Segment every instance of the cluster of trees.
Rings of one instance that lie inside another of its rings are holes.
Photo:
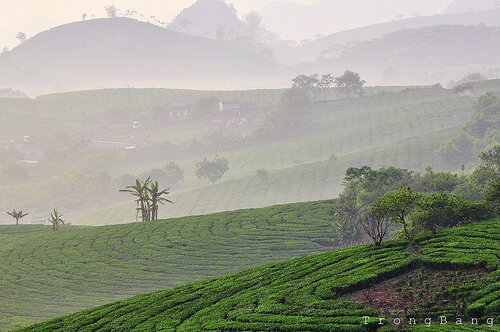
[[[473,90],[473,84],[469,82],[467,83],[463,83],[458,85],[453,88],[453,93],[463,95],[471,93]]]
[[[344,188],[334,209],[335,216],[334,231],[344,245],[349,245],[358,241],[366,234],[378,246],[390,232],[396,228],[401,228],[401,236],[410,241],[415,235],[422,232],[435,232],[440,229],[466,223],[488,219],[500,214],[500,144],[490,150],[483,152],[480,157],[483,162],[470,174],[455,174],[447,171],[435,172],[430,168],[423,174],[391,167],[374,170],[369,167],[351,168],[347,170],[344,180]]]
[[[467,85],[472,87],[472,83],[478,82],[480,81],[487,80],[487,77],[481,73],[477,72],[473,73],[469,73],[466,75],[461,79],[457,81],[450,81],[447,85],[448,88],[452,88],[454,89],[460,86],[462,86]]]
[[[323,98],[326,99],[328,89],[335,87],[337,88],[348,97],[359,96],[363,96],[363,87],[367,81],[362,80],[359,73],[347,70],[340,76],[334,77],[331,73],[320,75],[316,74],[308,75],[299,75],[292,80],[292,89],[299,89],[303,91],[313,99],[319,93],[323,92]]]
[[[151,221],[158,220],[159,206],[168,203],[174,203],[165,197],[170,194],[169,189],[160,190],[159,183],[157,180],[153,181],[150,174],[144,182],[139,179],[135,179],[135,184],[127,186],[125,189],[118,190],[121,192],[129,193],[135,198],[136,206],[136,221],[140,217],[142,221]],[[196,170],[196,176],[200,178],[206,178],[214,185],[220,180],[229,169],[229,164],[227,160],[216,156],[213,160],[205,159],[195,164]],[[183,180],[183,172],[177,164],[171,162],[166,166],[166,171],[161,170],[161,174],[169,177],[171,183]]]
[[[184,171],[179,165],[174,162],[170,162],[163,168],[153,169],[141,175],[140,178],[145,178],[149,177],[154,178],[159,182],[167,184],[170,188],[178,186],[180,182],[184,181]]]
[[[165,197],[170,194],[169,189],[160,190],[158,181],[152,181],[150,177],[149,177],[144,181],[137,179],[134,185],[127,186],[125,189],[119,191],[129,193],[135,198],[136,206],[136,219],[137,221],[140,215],[142,222],[149,221],[153,221],[158,219],[159,206],[168,203],[174,203]]]
[[[299,75],[292,80],[292,88],[284,91],[277,104],[276,110],[270,113],[265,117],[262,127],[253,134],[258,135],[276,138],[274,137],[285,137],[297,134],[309,128],[310,121],[309,114],[314,105],[314,100],[318,94],[323,93],[323,98],[327,100],[327,95],[328,89],[335,87],[344,93],[348,98],[356,95],[363,96],[363,88],[365,81],[361,79],[359,74],[351,71],[346,71],[342,76],[335,77],[331,74],[327,74]]]
[[[479,151],[492,146],[496,143],[500,141],[500,133],[498,129],[500,126],[500,103],[497,97],[491,93],[487,93],[476,98],[474,105],[474,114],[464,127],[459,135],[446,143],[439,149],[439,154],[443,161],[444,165],[451,167],[463,164],[469,164],[476,161]]]
[[[140,217],[142,221],[152,221],[158,219],[159,209],[160,205],[173,202],[165,197],[170,194],[169,189],[160,190],[159,180],[152,181],[152,176],[173,185],[176,185],[184,179],[184,172],[175,162],[171,162],[166,165],[165,169],[156,169],[149,172],[147,178],[143,181],[136,179],[134,185],[129,185],[124,189],[118,191],[129,193],[135,198],[136,206],[136,220]],[[214,185],[229,171],[229,164],[227,160],[217,156],[212,160],[205,159],[195,164],[196,170],[196,175],[200,178],[206,178]],[[51,213],[48,221],[52,224],[54,232],[58,230],[60,225],[68,224],[62,219],[62,214],[60,214],[56,208]],[[16,225],[18,225],[20,220],[29,214],[22,211],[13,210],[6,213],[16,220]],[[130,176],[126,175],[117,179],[112,183],[116,184],[133,180]],[[97,182],[103,182],[110,186],[111,180],[110,175],[104,174],[104,178]]]

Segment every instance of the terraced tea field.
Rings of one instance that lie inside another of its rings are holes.
[[[268,184],[262,183],[256,176],[254,171],[249,171],[247,176],[223,182],[214,186],[204,186],[188,191],[174,192],[171,196],[174,204],[161,207],[160,214],[163,218],[227,211],[243,208],[251,208],[302,201],[310,201],[334,198],[341,191],[341,184],[346,169],[352,166],[370,165],[376,168],[391,165],[417,170],[422,170],[429,166],[439,167],[439,163],[433,152],[439,147],[441,142],[457,132],[453,129],[408,138],[376,147],[364,149],[352,154],[348,154],[335,158],[277,170],[269,169],[270,180]],[[68,218],[75,224],[97,225],[129,222],[135,219],[134,204],[131,200],[96,210],[73,215]]]
[[[269,89],[221,91],[208,91],[181,89],[143,88],[124,88],[120,89],[106,89],[70,92],[38,96],[35,100],[41,113],[59,117],[75,119],[75,115],[82,120],[84,112],[88,117],[92,118],[98,113],[107,110],[112,107],[129,107],[147,109],[160,105],[165,105],[174,101],[184,101],[190,104],[194,104],[200,99],[214,96],[221,100],[236,100],[244,104],[251,104],[257,107],[269,107],[275,105],[284,89]],[[406,87],[368,87],[364,90],[366,95],[375,95],[383,91],[387,93],[406,89]],[[327,99],[341,99],[345,96],[336,89],[330,89],[327,94]]]
[[[455,135],[471,115],[473,96],[455,96],[449,90],[431,87],[385,87],[381,88],[369,88],[363,98],[339,99],[338,91],[330,90],[329,101],[318,101],[305,120],[308,128],[294,136],[261,143],[250,143],[237,148],[222,147],[216,151],[196,151],[184,157],[171,157],[168,151],[143,155],[132,160],[113,162],[113,157],[105,158],[105,151],[95,151],[97,160],[106,159],[99,169],[116,178],[123,174],[138,176],[157,168],[164,168],[167,162],[174,161],[184,170],[184,181],[172,194],[175,204],[162,210],[162,217],[175,217],[314,200],[330,199],[338,193],[344,172],[347,167],[369,165],[376,168],[392,165],[421,171],[429,166],[439,169],[442,161],[434,154],[442,144]],[[34,140],[61,131],[66,134],[111,140],[120,140],[133,135],[130,125],[114,125],[98,123],[90,117],[112,107],[137,107],[146,110],[169,101],[183,99],[190,102],[206,96],[215,95],[222,99],[234,99],[272,110],[282,90],[224,91],[204,91],[149,89],[108,89],[41,96],[31,100],[0,100],[1,127],[0,136],[22,138],[25,134],[32,135]],[[55,200],[71,206],[61,207],[74,224],[99,225],[132,222],[136,215],[126,195],[95,201],[87,195],[80,200],[87,203],[79,207],[77,201],[70,204],[63,197]],[[180,144],[206,135],[202,123],[188,121],[174,125],[155,125],[144,129],[148,145],[167,140]],[[213,157],[217,154],[229,160],[230,170],[216,186],[210,186],[207,180],[196,178],[194,163],[205,157]],[[27,190],[16,190],[17,195],[5,195],[1,201],[4,210],[16,205],[41,215],[44,211],[35,198],[27,199],[24,193],[30,190],[30,184],[25,184]],[[33,177],[38,177],[38,188],[51,186],[58,181],[59,173],[43,177],[34,171]],[[263,184],[257,180],[255,173],[256,169],[267,169],[271,176],[271,183]],[[477,82],[478,91],[500,89],[500,81]],[[91,165],[94,156],[90,154],[82,165]],[[81,172],[93,171],[97,167],[91,167]],[[259,114],[253,125],[264,115]]]
[[[472,98],[451,96],[449,92],[431,88],[396,92],[391,94],[367,96],[361,99],[343,100],[321,103],[311,115],[310,129],[298,136],[236,150],[218,153],[229,161],[230,169],[219,184],[210,187],[206,180],[196,178],[194,164],[202,157],[198,156],[175,161],[184,169],[184,182],[172,195],[175,204],[162,210],[162,217],[171,217],[210,213],[236,209],[258,207],[302,201],[330,199],[338,193],[345,170],[352,166],[370,165],[374,167],[382,167],[390,165],[418,170],[422,170],[429,166],[440,169],[441,163],[434,153],[446,140],[454,136],[459,128],[467,121],[472,105]],[[128,222],[134,219],[133,209],[128,209],[125,202],[72,216],[72,221],[79,224],[104,224]],[[164,167],[165,161],[141,159],[141,163],[117,166],[113,171],[116,176],[123,173],[140,174],[147,170]],[[258,168],[270,171],[271,181],[267,184],[261,184],[254,173]],[[214,153],[205,156],[214,157]]]
[[[56,234],[47,226],[0,226],[0,330],[16,323],[37,322],[145,292],[169,288],[208,277],[236,272],[248,268],[331,249],[331,202],[314,202],[185,218],[164,221],[103,227],[63,227]]]
[[[375,331],[379,329],[378,313],[359,304],[343,300],[341,296],[366,288],[420,267],[443,270],[464,270],[468,268],[482,268],[488,273],[480,283],[466,286],[469,291],[466,308],[469,315],[479,318],[480,326],[467,325],[459,326],[452,324],[445,326],[435,322],[430,328],[421,325],[409,327],[406,331],[471,331],[499,331],[498,325],[491,327],[486,326],[486,318],[494,318],[497,324],[500,316],[500,221],[496,220],[447,230],[433,237],[419,239],[416,246],[410,247],[404,242],[388,242],[379,247],[367,245],[323,253],[257,268],[235,274],[205,280],[164,291],[142,295],[46,322],[25,329],[24,331],[250,331],[326,331],[349,332]],[[364,316],[371,317],[364,326]],[[385,327],[386,332],[392,327]]]

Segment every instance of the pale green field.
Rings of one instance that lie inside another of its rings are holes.
[[[314,108],[304,117],[309,123],[307,129],[292,136],[261,143],[251,143],[242,148],[232,149],[221,148],[218,152],[194,153],[182,158],[169,157],[167,152],[159,156],[152,155],[132,161],[109,161],[98,169],[116,177],[125,174],[138,176],[173,161],[183,167],[185,181],[173,190],[172,198],[176,203],[162,209],[163,217],[182,216],[207,213],[251,207],[260,207],[275,204],[333,198],[339,192],[344,172],[348,167],[368,165],[373,167],[396,166],[420,171],[429,166],[441,169],[441,161],[436,154],[437,149],[456,134],[472,114],[474,97],[453,95],[449,90],[430,87],[370,88],[363,98],[344,99],[334,90],[329,92],[330,101],[317,101]],[[37,97],[35,101],[17,100],[19,105],[0,107],[1,115],[2,136],[14,133],[20,138],[27,133],[39,131],[39,135],[49,135],[59,130],[76,135],[112,140],[125,140],[134,133],[129,126],[120,125],[108,126],[91,121],[81,122],[78,117],[84,113],[95,114],[114,105],[122,106],[147,107],[174,99],[196,100],[201,97],[217,94],[221,98],[238,100],[272,110],[282,90],[229,91],[223,92],[153,89],[111,89],[68,93]],[[92,204],[92,210],[73,204],[63,212],[75,223],[92,225],[129,222],[135,219],[134,206],[124,194]],[[168,140],[177,144],[201,137],[207,133],[202,122],[188,121],[165,125],[151,124],[143,130],[145,144]],[[194,164],[205,157],[213,158],[216,154],[229,160],[230,170],[216,186],[212,187],[207,180],[196,178]],[[477,83],[477,93],[500,90],[500,80]],[[271,183],[263,186],[255,176],[256,169],[267,169],[271,175]],[[30,108],[31,102],[38,105],[34,114]],[[242,129],[236,135],[246,135]],[[252,126],[257,127],[258,117]]]

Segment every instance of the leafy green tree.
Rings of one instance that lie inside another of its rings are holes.
[[[420,197],[420,195],[407,186],[403,188],[399,188],[393,191],[386,193],[375,202],[372,207],[373,212],[376,217],[381,218],[387,217],[392,221],[401,224],[403,228],[404,235],[407,240],[412,240],[408,230],[408,216],[414,209]]]
[[[475,102],[475,112],[464,128],[466,133],[478,138],[483,138],[491,131],[498,132],[498,128],[500,125],[500,104],[496,96],[489,92],[478,97]]]
[[[14,209],[13,211],[9,212],[6,213],[16,220],[16,225],[19,225],[19,220],[23,218],[29,214],[30,213],[23,213],[23,211],[17,211]]]
[[[500,144],[496,144],[494,147],[486,151],[481,152],[480,154],[480,158],[482,162],[482,167],[485,167],[490,169],[494,172],[500,176]]]
[[[356,194],[356,199],[364,209],[369,209],[373,202],[387,192],[400,187],[410,186],[414,186],[415,178],[415,174],[409,170],[392,167],[374,170],[367,166],[359,168],[354,167],[347,169],[343,184],[346,191],[354,191]]]
[[[211,161],[206,158],[195,164],[196,169],[196,173],[195,173],[198,178],[206,178],[214,185],[220,180],[229,169],[229,164],[227,160],[223,158],[216,157]]]
[[[454,224],[459,213],[459,202],[457,197],[445,192],[437,192],[423,197],[419,202],[413,216],[413,223],[415,228],[422,231],[432,231],[434,234],[439,228],[448,227]]]
[[[66,225],[66,222],[62,219],[63,215],[59,213],[57,209],[53,209],[48,220],[52,225],[52,230],[54,231],[58,231],[59,229],[60,224],[65,225]]]
[[[367,82],[361,79],[359,74],[348,70],[343,73],[345,74],[335,78],[335,83],[337,88],[338,88],[349,98],[355,95],[362,96],[363,94],[363,86]]]
[[[463,182],[463,178],[456,174],[449,171],[445,171],[435,172],[431,167],[427,167],[425,173],[421,175],[419,173],[416,177],[416,186],[419,191],[428,192],[441,191],[445,191],[452,192],[458,186]]]
[[[497,97],[490,92],[488,92],[478,97],[477,98],[474,103],[475,108],[479,111],[484,111],[496,106],[498,102]]]
[[[314,98],[320,88],[320,80],[317,73],[312,75],[299,75],[295,77],[292,81],[292,89],[300,90],[307,94],[310,98]]]
[[[166,170],[167,181],[167,185],[178,185],[179,183],[180,182],[184,180],[184,172],[180,167],[180,166],[173,162],[171,162],[166,165],[165,171]]]
[[[489,202],[493,205],[496,210],[497,215],[500,211],[500,179],[496,179],[496,180],[490,182],[486,190],[485,196],[485,200]]]
[[[442,146],[438,152],[442,159],[444,163],[450,167],[455,167],[462,165],[467,164],[476,159],[477,159],[477,152],[475,152],[473,139],[465,133],[461,133],[459,136],[449,141]]]
[[[439,229],[451,227],[465,223],[485,220],[490,218],[494,215],[491,206],[484,201],[474,202],[468,201],[462,198],[447,192],[434,192],[419,199],[415,210],[411,215],[413,227],[418,231],[430,231],[434,233]]]

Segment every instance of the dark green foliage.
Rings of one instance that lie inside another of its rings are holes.
[[[171,162],[166,165],[166,176],[165,183],[167,183],[167,185],[171,185],[174,186],[180,184],[178,183],[184,180],[184,172],[180,167],[180,166],[173,162]]]
[[[486,201],[491,202],[491,203],[496,205],[500,205],[500,178],[496,180],[491,182],[488,186],[485,197]]]
[[[490,170],[500,176],[500,144],[496,144],[495,146],[488,150],[480,152],[480,158],[482,162],[482,167],[486,168]]]
[[[427,168],[425,173],[421,175],[417,175],[416,184],[415,186],[416,190],[426,192],[444,191],[451,192],[458,186],[463,182],[463,178],[458,175],[458,174],[447,171],[436,172],[431,169],[433,168]]]
[[[430,231],[435,232],[440,229],[452,227],[460,224],[486,220],[494,216],[491,206],[484,201],[474,202],[468,201],[450,193],[444,192],[436,192],[422,197],[417,203],[416,208],[411,217],[414,229],[420,231]]]
[[[472,92],[473,88],[473,87],[472,83],[468,83],[470,82],[466,83],[463,83],[458,85],[453,88],[453,93],[456,94],[461,94],[468,93]]]
[[[335,78],[336,87],[340,89],[347,97],[351,97],[355,95],[362,96],[363,94],[363,86],[367,82],[361,79],[359,74],[348,70],[343,73],[345,74]]]
[[[422,253],[418,258],[407,251],[405,242],[388,242],[378,247],[366,245],[310,256],[182,286],[169,290],[140,296],[71,315],[29,327],[23,331],[79,331],[99,329],[109,331],[307,331],[348,331],[355,332],[374,331],[378,330],[378,313],[355,303],[344,301],[340,296],[400,275],[420,265],[453,269],[484,266],[488,269],[487,289],[475,288],[469,292],[470,301],[467,305],[467,312],[475,313],[484,325],[486,317],[498,317],[500,282],[498,253],[500,249],[498,238],[500,227],[499,220],[447,230],[430,239],[417,240]],[[432,331],[444,331],[449,332],[469,330],[451,324],[446,327],[433,325]],[[409,331],[429,331],[424,324]],[[365,326],[363,316],[372,317]]]
[[[388,218],[394,222],[401,224],[403,228],[404,235],[407,240],[411,239],[408,229],[408,216],[414,209],[421,196],[409,187],[403,187],[387,193],[375,201],[371,208],[376,219]]]
[[[216,157],[212,160],[208,160],[207,158],[195,164],[196,168],[196,176],[200,178],[207,178],[214,186],[217,181],[221,179],[228,170],[229,172],[229,164],[227,160],[223,158]]]
[[[295,77],[292,81],[292,89],[289,91],[294,91],[298,92],[299,91],[303,94],[311,98],[313,98],[320,88],[320,80],[318,74],[314,74],[312,75],[299,75]],[[286,96],[286,92],[285,94],[282,96]]]

